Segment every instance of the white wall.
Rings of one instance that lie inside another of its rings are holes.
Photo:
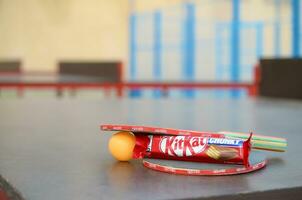
[[[75,59],[80,60],[84,59],[103,60],[120,60],[127,61],[128,37],[128,0],[30,0],[0,0],[0,58],[6,59],[17,58],[22,59],[24,70],[48,70],[52,71],[56,70],[56,64],[58,60],[65,59]]]

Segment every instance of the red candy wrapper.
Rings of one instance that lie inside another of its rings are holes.
[[[136,134],[136,144],[134,149],[133,158],[146,158],[167,159],[188,161],[201,162],[215,163],[234,164],[242,164],[249,167],[249,163],[248,159],[251,145],[250,143],[251,135],[248,140],[234,139],[220,138],[210,137],[188,136],[176,136],[156,135]]]

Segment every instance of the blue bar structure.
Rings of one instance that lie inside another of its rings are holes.
[[[183,48],[184,46],[183,61],[183,74],[185,78],[186,81],[192,81],[194,80],[195,68],[195,51],[196,53],[195,44],[195,29],[196,24],[195,13],[195,5],[191,3],[186,3],[185,6],[185,10],[184,31],[184,41]],[[186,97],[190,98],[194,97],[194,90],[186,90],[185,93]]]
[[[281,0],[275,0],[275,14],[274,31],[274,51],[275,57],[280,57],[281,53],[281,20]]]
[[[300,4],[300,0],[291,0],[292,6],[292,53],[293,57],[299,57],[300,55],[300,8],[301,8]]]
[[[153,63],[153,75],[156,81],[160,81],[162,76],[162,15],[160,11],[155,11],[154,16],[154,36]],[[161,97],[161,91],[159,90],[154,90],[154,92],[153,94],[155,98]]]
[[[256,29],[256,55],[258,59],[259,60],[263,55],[263,31],[264,27],[263,22],[259,22],[258,24],[257,22]],[[278,57],[280,52],[280,51],[274,53],[278,53]],[[280,46],[280,41],[278,42],[279,44]],[[279,36],[280,38],[280,35]]]
[[[136,40],[137,36],[136,31],[137,18],[135,14],[131,14],[130,16],[129,23],[129,28],[130,34],[129,32],[130,40],[130,59],[129,63],[130,67],[130,78],[132,81],[136,79],[137,62],[136,57],[137,57]],[[141,96],[141,92],[138,90],[131,90],[130,93],[130,97],[137,97]]]
[[[226,40],[228,41],[224,35],[226,29],[228,32],[228,29],[229,25],[224,23],[225,22],[216,22],[215,27],[215,64],[216,80],[218,81],[223,80],[224,76],[226,70],[225,69],[228,65],[230,63],[226,63],[226,59],[225,59],[227,52],[224,50],[226,45]],[[225,94],[225,92],[223,91],[215,91],[215,97],[218,98],[222,98]]]
[[[240,0],[232,0],[232,13],[231,32],[231,41],[230,39],[231,45],[231,57],[230,59],[231,81],[236,82],[240,81]],[[237,97],[239,96],[239,92],[237,90],[233,90],[232,93],[232,97]]]
[[[133,80],[135,79],[136,75],[136,64],[137,66],[136,57],[136,23],[136,18],[135,14],[131,14],[130,17],[129,22],[129,26],[130,34],[129,32],[130,38],[130,79]]]
[[[182,63],[177,63],[175,67],[177,71],[181,68],[181,80],[189,82],[195,81],[198,77],[202,80],[204,76],[200,76],[196,76],[196,68],[208,63],[208,67],[204,70],[213,70],[209,67],[216,67],[216,81],[222,81],[239,82],[250,81],[252,74],[252,67],[261,56],[265,56],[264,33],[267,27],[273,28],[273,42],[274,54],[277,58],[282,53],[281,46],[282,25],[280,12],[283,4],[282,0],[274,0],[275,12],[275,16],[274,21],[267,21],[256,18],[253,20],[244,21],[241,17],[240,13],[242,0],[232,0],[228,2],[232,7],[230,20],[212,18],[209,20],[197,15],[197,9],[201,8],[201,4],[190,1],[177,5],[177,10],[175,7],[163,8],[159,10],[139,12],[138,13],[132,12],[129,21],[129,25],[130,35],[129,40],[130,80],[134,81],[138,78],[140,70],[145,70],[141,67],[147,67],[152,70],[152,77],[154,82],[165,81],[165,74],[166,64],[180,59]],[[291,0],[285,4],[292,3],[293,17],[293,52],[297,55],[301,55],[301,27],[300,0]],[[234,89],[230,91],[216,91],[219,97],[221,93],[225,97],[230,97],[238,98],[245,94],[241,89]],[[189,98],[196,97],[200,94],[194,89],[181,89],[181,96]],[[163,93],[158,89],[151,89],[151,95],[155,98],[162,97]],[[130,93],[131,97],[137,97],[142,96],[144,90],[132,90]],[[145,62],[144,66],[139,66],[140,61]]]
[[[223,28],[221,24],[222,23],[216,23],[215,28],[215,58],[216,56],[215,62],[216,74],[216,78],[217,80],[221,80],[223,77],[223,64],[222,59],[219,59],[223,54],[222,48],[223,44],[222,34]]]
[[[240,34],[239,30],[240,22],[240,0],[232,0],[233,5],[232,12],[231,34],[231,80],[235,82],[238,82],[239,80],[239,76],[240,58],[239,50],[240,46]]]

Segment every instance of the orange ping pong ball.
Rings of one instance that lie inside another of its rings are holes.
[[[115,134],[110,138],[108,147],[113,157],[120,161],[127,161],[131,160],[133,153],[133,152],[135,145],[135,140],[136,142],[135,135],[131,132],[122,131]]]

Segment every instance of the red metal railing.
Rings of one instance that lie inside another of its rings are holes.
[[[21,97],[22,91],[27,88],[32,89],[56,89],[59,93],[64,89],[69,89],[73,90],[82,89],[94,89],[101,88],[107,91],[113,89],[117,90],[117,96],[122,97],[125,89],[159,89],[165,92],[171,89],[242,89],[246,90],[249,96],[258,96],[258,89],[260,81],[261,74],[259,65],[256,65],[254,69],[254,78],[253,82],[249,83],[239,83],[229,82],[223,83],[219,82],[127,82],[123,81],[123,69],[122,62],[119,66],[119,81],[115,83],[83,83],[71,82],[67,83],[43,82],[35,82],[31,83],[21,82],[0,82],[0,88],[16,88]],[[41,72],[22,72],[21,75],[49,75],[49,73]],[[0,75],[9,75],[1,73]],[[52,75],[56,75],[56,73],[51,73]]]

